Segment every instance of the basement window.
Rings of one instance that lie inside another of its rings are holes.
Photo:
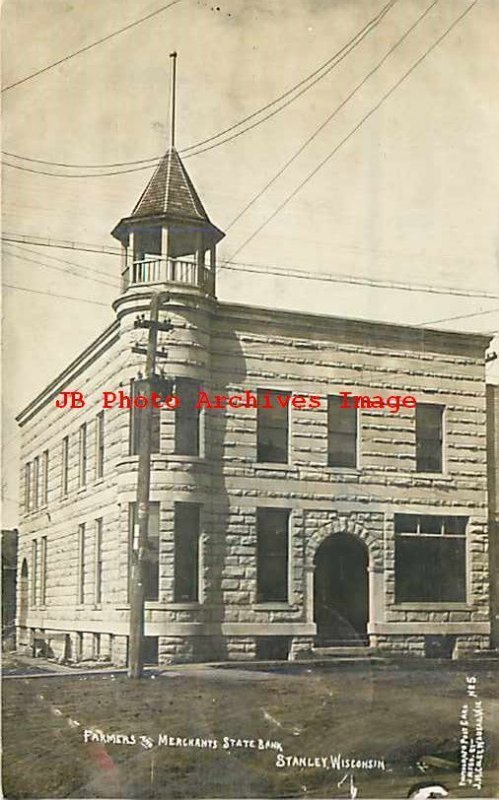
[[[175,548],[174,563],[174,602],[198,602],[199,598],[199,543],[200,521],[200,508],[199,504],[176,502],[174,506],[174,531]]]
[[[257,512],[257,602],[288,602],[288,533],[289,509],[281,509],[259,508]]]
[[[443,472],[443,416],[444,406],[433,404],[422,404],[418,403],[416,407],[416,471],[439,473]]]
[[[357,421],[358,415],[356,407],[341,408],[343,397],[331,394],[328,398],[328,467],[346,467],[355,468],[357,464]]]
[[[395,574],[396,602],[466,602],[466,517],[434,515],[401,515],[395,515]]]
[[[288,463],[288,446],[289,422],[288,405],[285,400],[291,396],[289,392],[274,390],[258,389],[257,432],[257,462]]]

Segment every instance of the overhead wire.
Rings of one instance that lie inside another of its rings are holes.
[[[113,276],[107,271],[94,268],[64,259],[45,253],[44,252],[43,258],[48,259],[65,264],[71,267],[93,273],[100,276],[113,280]],[[7,243],[8,248],[11,248],[11,253],[13,247],[17,247],[23,253],[30,253],[38,256],[39,252],[20,243],[13,244]]]
[[[183,1],[181,0],[172,0],[168,4],[125,26],[87,45],[28,75],[4,87],[1,91],[3,93],[23,84],[42,74],[99,45],[127,31],[165,11]]]
[[[413,64],[362,118],[340,141],[328,154],[298,185],[258,227],[232,254],[228,260],[231,261],[266,227],[316,174],[330,161],[343,145],[347,143],[364,124],[385,102],[428,56],[451,32],[477,4],[478,0],[473,1],[417,60]]]
[[[102,306],[109,308],[109,303],[105,303],[80,297],[74,297],[52,292],[37,290],[26,287],[17,286],[7,283],[2,283],[3,287],[8,289],[27,292],[40,295],[43,295],[81,302]]]
[[[420,23],[440,0],[434,0],[418,18],[386,53],[378,63],[365,76],[333,111],[326,118],[294,153],[277,172],[265,185],[241,210],[231,221],[226,227],[226,231],[230,229],[278,179],[299,156],[306,148],[336,116],[341,110],[365,84],[381,67],[390,56]]]
[[[94,277],[90,275],[86,275],[80,274],[74,271],[70,271],[65,268],[50,264],[46,264],[40,261],[12,252],[7,251],[9,256],[29,263],[34,264],[40,268],[51,269],[62,273],[68,276],[71,276],[81,280],[85,280],[90,281],[116,289],[118,285]]]
[[[373,288],[459,296],[492,299],[499,299],[499,294],[471,289],[459,289],[448,286],[438,286],[423,284],[413,284],[377,278],[358,277],[350,274],[338,273],[327,273],[290,266],[281,266],[273,264],[257,264],[245,262],[221,260],[216,267],[220,270],[228,270],[299,279],[303,279],[351,285],[365,285]],[[79,248],[79,243],[54,240],[49,240],[41,242],[34,238],[28,243],[38,246],[69,249],[96,252],[100,252],[99,245],[83,244]],[[14,234],[3,234],[1,238],[5,241],[20,244],[28,252],[36,254],[36,251],[24,247],[26,243],[13,240]],[[45,255],[44,258],[50,258],[72,266],[81,266],[67,260]],[[102,251],[107,255],[120,256],[119,250],[112,254],[106,249]],[[106,271],[94,270],[98,274],[110,277]]]
[[[237,122],[217,133],[181,150],[180,154],[185,157],[190,157],[186,154],[198,155],[193,151],[222,137],[281,102],[303,86],[306,87],[288,101],[263,119],[234,136],[224,140],[221,144],[227,142],[267,120],[296,100],[330,72],[377,26],[392,7],[396,4],[399,0],[391,0],[346,44],[318,68],[281,95]],[[29,162],[75,169],[81,168],[98,169],[127,166],[141,165],[140,170],[148,169],[162,158],[162,154],[152,158],[101,164],[71,164],[63,162],[56,162],[28,157],[6,151],[2,151],[4,155]],[[132,171],[140,171],[138,169],[103,173],[103,177],[112,174],[125,174]],[[60,177],[54,173],[49,173],[35,170],[41,174],[47,174]],[[13,165],[6,162],[7,166],[22,168],[18,165]],[[200,153],[213,148],[209,147],[199,151]],[[84,177],[82,176],[67,176],[71,177]]]

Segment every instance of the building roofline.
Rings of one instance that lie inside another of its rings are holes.
[[[50,383],[36,395],[36,396],[15,418],[20,426],[24,424],[33,416],[37,413],[41,405],[49,401],[59,393],[67,380],[75,376],[75,371],[80,372],[86,365],[87,360],[95,356],[97,350],[99,355],[109,347],[118,339],[119,321],[115,320],[86,348]]]
[[[214,312],[218,309],[247,322],[262,322],[262,331],[267,330],[269,326],[286,326],[289,331],[290,318],[298,334],[301,328],[304,332],[312,330],[326,334],[331,338],[342,332],[344,339],[350,338],[347,334],[349,328],[368,341],[374,339],[373,334],[394,340],[402,346],[402,340],[418,344],[420,349],[427,349],[433,345],[439,345],[438,349],[450,353],[470,353],[477,358],[483,355],[494,334],[470,333],[440,330],[426,327],[374,321],[360,318],[332,316],[324,314],[297,311],[217,301]],[[83,351],[16,416],[16,420],[21,427],[39,411],[41,406],[56,396],[68,380],[81,372],[85,367],[88,360],[100,354],[114,343],[119,337],[119,321],[115,320]]]
[[[335,332],[339,326],[343,328],[349,325],[358,327],[360,333],[363,330],[385,332],[392,335],[402,332],[407,336],[420,340],[424,338],[441,342],[446,340],[463,343],[482,351],[496,334],[491,333],[451,331],[428,327],[422,325],[418,326],[408,324],[379,321],[355,317],[334,316],[320,313],[296,311],[269,307],[218,301],[218,305],[228,311],[232,311],[242,318],[247,316],[249,311],[256,315],[260,313],[262,321],[277,324],[285,324],[291,315],[298,325],[309,328],[313,326],[319,329],[327,324],[329,333],[332,325]],[[266,315],[272,315],[271,319]]]

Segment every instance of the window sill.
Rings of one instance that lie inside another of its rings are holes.
[[[353,467],[347,466],[341,467],[343,466],[334,466],[325,464],[322,468],[328,472],[333,473],[344,473],[358,475],[362,474],[362,470],[359,466]]]
[[[403,602],[392,605],[390,610],[399,611],[444,611],[448,610],[457,611],[474,611],[476,607],[461,601],[434,601],[436,602],[427,601],[423,602]]]
[[[412,477],[418,478],[419,477],[427,479],[437,480],[452,481],[454,476],[444,472],[422,472],[416,471],[409,473]]]
[[[268,601],[270,602],[262,602],[253,604],[252,608],[256,611],[275,611],[279,610],[288,611],[294,611],[298,607],[286,602]]]
[[[252,463],[255,469],[261,469],[265,471],[270,471],[274,470],[281,471],[298,470],[297,465],[287,462],[286,463],[280,462],[257,462]]]
[[[167,603],[160,601],[153,601],[149,600],[145,602],[145,610],[166,611],[196,610],[201,607],[201,603],[197,601],[181,603]],[[124,604],[115,607],[117,611],[130,611],[130,604]]]
[[[170,454],[165,454],[161,457],[166,458],[170,461],[178,461],[185,462],[192,461],[198,463],[204,463],[206,460],[205,456],[197,454],[197,455],[191,454],[193,455],[172,453]]]

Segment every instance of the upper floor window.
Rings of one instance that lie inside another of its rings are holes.
[[[418,403],[416,407],[416,471],[421,472],[432,472],[439,473],[443,471],[443,413],[444,409],[443,405]]]
[[[78,526],[77,548],[77,603],[82,604],[85,602],[86,583],[86,546],[85,523],[83,523]]]
[[[159,600],[159,564],[160,542],[160,502],[149,502],[149,512],[147,542],[147,547],[143,565],[144,600]],[[132,560],[137,555],[138,541],[138,521],[137,506],[135,502],[130,504],[129,511],[129,579],[131,578]],[[130,582],[129,584],[129,598],[130,596]]]
[[[328,465],[332,467],[357,467],[357,447],[358,413],[355,407],[342,408],[343,398],[336,395],[329,395],[328,400]]]
[[[32,466],[31,462],[26,462],[24,470],[24,499],[25,513],[28,513],[31,509],[31,499],[32,495],[31,491],[32,471]]]
[[[191,455],[198,456],[200,452],[200,437],[199,433],[200,421],[200,411],[196,407],[199,391],[199,384],[194,380],[187,378],[178,378],[176,382],[176,394],[180,398],[181,404],[175,411],[175,453],[181,455]]]
[[[41,539],[40,576],[40,601],[41,605],[46,605],[47,577],[47,536],[43,536]]]
[[[33,463],[33,483],[32,506],[35,511],[39,504],[39,490],[40,468],[40,460],[38,456],[35,456]]]
[[[146,412],[145,408],[132,406],[130,410],[130,455],[138,455],[140,451],[141,441],[144,431]],[[160,452],[160,408],[156,408],[152,407],[149,412],[151,415],[151,428],[150,449],[151,453],[156,453]],[[133,398],[143,395],[147,397],[150,397],[149,385],[148,381],[140,379],[141,380],[132,380],[130,392]]]
[[[38,543],[36,540],[32,540],[31,551],[31,575],[32,573],[30,600],[32,606],[36,606],[37,600],[37,587],[38,565]]]
[[[68,485],[69,463],[69,437],[67,436],[62,439],[61,467],[61,493],[63,497],[67,496],[68,492]]]
[[[48,481],[49,459],[49,451],[45,450],[42,455],[42,467],[41,484],[41,488],[40,501],[42,506],[47,505],[48,501]]]
[[[200,509],[199,504],[175,502],[175,517],[174,521],[175,531],[174,537],[175,543],[174,568],[174,602],[197,602],[199,598],[199,543],[200,521]]]
[[[288,539],[289,509],[259,508],[257,512],[257,602],[288,602]]]
[[[104,471],[104,412],[100,411],[96,417],[96,478],[98,479],[103,477]]]
[[[95,604],[99,605],[102,600],[102,543],[103,521],[102,517],[95,520],[95,546],[94,550],[95,566],[95,575],[94,598]]]
[[[87,426],[84,422],[79,429],[79,486],[82,487],[86,485],[87,475]]]
[[[397,602],[466,602],[466,533],[467,517],[458,516],[398,514],[395,517],[395,593]]]
[[[286,391],[258,389],[257,432],[257,461],[261,462],[288,463],[289,412],[288,408],[290,393]]]

